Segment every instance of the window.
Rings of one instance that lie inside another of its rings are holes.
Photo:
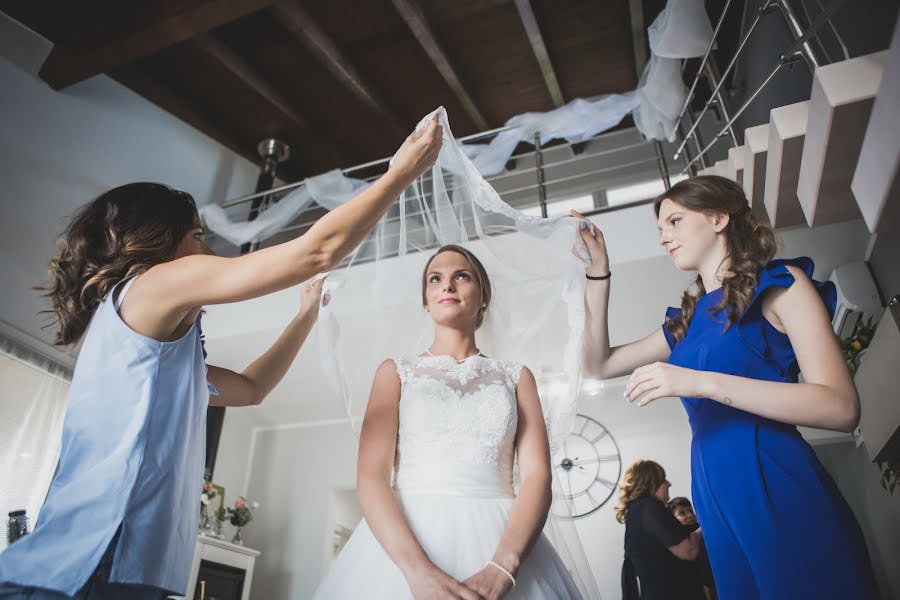
[[[582,212],[593,210],[595,208],[594,195],[585,195],[563,200],[548,200],[547,207],[548,217],[554,217],[562,215],[568,215],[572,209]],[[534,216],[541,216],[541,210],[540,205],[529,207],[521,210],[522,213]]]
[[[606,193],[607,202],[609,206],[614,206],[654,198],[665,191],[665,187],[661,178],[648,181],[636,184],[609,189]],[[670,176],[671,185],[688,178],[687,175]]]

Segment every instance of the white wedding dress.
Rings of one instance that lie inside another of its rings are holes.
[[[432,562],[460,582],[482,569],[491,559],[503,535],[515,497],[513,486],[513,467],[517,421],[516,387],[523,365],[477,356],[470,357],[460,364],[447,356],[418,356],[393,359],[402,384],[393,487],[414,534]],[[396,599],[412,597],[407,582],[380,545],[363,518],[315,593],[315,599]],[[516,577],[517,585],[504,598],[545,600],[581,598],[576,585],[547,538],[541,535],[521,564]]]

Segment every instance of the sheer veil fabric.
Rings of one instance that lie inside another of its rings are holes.
[[[483,324],[476,335],[478,345],[485,356],[524,363],[534,372],[540,390],[554,467],[553,504],[545,531],[586,599],[600,596],[565,501],[558,484],[561,439],[570,430],[579,390],[583,316],[584,270],[571,251],[577,224],[571,217],[548,219],[526,215],[506,204],[484,179],[453,136],[445,110],[441,107],[421,120],[418,129],[436,116],[443,127],[443,145],[437,163],[404,191],[397,203],[350,259],[349,264],[329,274],[324,293],[331,298],[320,310],[318,340],[322,366],[342,401],[353,430],[359,432],[374,369],[387,357],[418,354],[427,348],[433,334],[433,323],[421,305],[421,276],[428,257],[442,244],[461,244],[481,259],[491,279],[493,296]]]

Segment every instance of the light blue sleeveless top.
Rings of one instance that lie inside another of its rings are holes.
[[[164,343],[136,333],[121,320],[117,309],[133,279],[127,282],[115,304],[112,300],[121,281],[99,305],[88,328],[72,380],[64,425],[59,465],[34,531],[0,553],[0,582],[44,588],[73,595],[86,583],[121,525],[121,534],[115,549],[110,582],[149,585],[177,595],[184,595],[195,547],[199,512],[199,497],[205,459],[206,416],[209,396],[199,318],[180,340]]]

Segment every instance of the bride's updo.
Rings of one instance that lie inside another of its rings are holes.
[[[460,254],[466,259],[470,266],[480,291],[480,307],[476,319],[475,326],[477,330],[482,325],[485,314],[490,304],[492,292],[490,280],[484,267],[478,258],[471,252],[465,248],[452,244],[441,246],[428,260],[422,273],[422,301],[423,307],[427,307],[426,289],[427,285],[427,276],[431,262],[439,255],[445,252],[454,252]]]

